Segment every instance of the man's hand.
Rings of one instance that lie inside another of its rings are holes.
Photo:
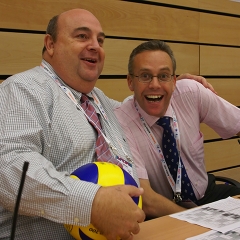
[[[140,179],[140,186],[144,189],[143,200],[143,209],[145,213],[149,219],[155,218],[183,211],[186,209],[178,205],[171,200],[168,199],[162,195],[159,194],[152,189],[150,183],[148,179]]]
[[[216,94],[218,93],[216,92],[211,84],[207,82],[207,81],[204,77],[190,74],[188,73],[184,73],[186,74],[182,74],[177,77],[177,80],[186,79],[192,79],[200,83],[205,87],[209,89]]]
[[[143,189],[139,188],[129,185],[116,185],[118,186],[105,187],[101,187],[98,191],[93,202],[91,218],[91,223],[109,240],[116,240],[118,236],[123,240],[133,240],[133,234],[137,234],[140,230],[139,223],[143,222],[145,218],[145,214],[136,204],[131,197],[136,197],[143,194]]]

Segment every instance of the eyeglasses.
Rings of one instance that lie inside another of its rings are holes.
[[[138,78],[139,82],[148,83],[152,81],[154,77],[157,77],[159,82],[167,82],[171,81],[173,76],[175,75],[173,74],[174,75],[168,74],[161,74],[154,76],[148,73],[143,73],[137,76],[138,75],[131,75]]]

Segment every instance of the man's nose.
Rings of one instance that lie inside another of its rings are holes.
[[[158,81],[158,76],[152,76],[152,79],[150,83],[149,82],[149,87],[156,87],[154,88],[159,87],[161,86],[159,80]]]
[[[89,44],[89,50],[97,50],[95,51],[99,50],[100,46],[98,40],[96,39],[91,39],[90,43]]]

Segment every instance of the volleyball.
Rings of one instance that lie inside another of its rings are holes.
[[[125,184],[126,185],[132,185],[138,187],[137,183],[134,179],[128,172],[116,165],[108,162],[92,162],[94,163],[89,163],[80,167],[71,174],[72,179],[73,178],[98,184],[101,186],[109,186]],[[106,237],[103,235],[91,224],[85,227],[70,225],[65,224],[64,226],[71,235],[77,240],[106,240]],[[132,197],[133,201],[142,209],[142,200],[141,196],[137,197]]]

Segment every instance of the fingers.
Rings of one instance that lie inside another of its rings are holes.
[[[123,240],[126,240],[132,240],[133,238],[133,234],[131,232],[127,235],[129,236]],[[124,239],[122,237],[122,240]]]
[[[137,222],[140,223],[144,221],[146,217],[146,216],[143,210],[139,209],[140,215],[138,218]]]
[[[124,185],[126,186],[119,186],[123,189],[121,190],[124,191],[131,197],[138,197],[144,193],[144,192],[143,188],[137,188],[133,186],[129,185]],[[140,223],[144,221],[146,216],[143,210],[138,207],[136,208],[137,222]],[[131,231],[134,233],[136,232]]]
[[[139,233],[140,231],[140,227],[138,223],[136,223],[136,224],[133,229],[132,229],[128,231],[124,231],[124,233],[120,234],[119,235],[117,238],[117,239],[126,240],[132,240],[134,237],[134,235]],[[106,239],[110,240],[112,239],[115,240],[116,238],[116,236],[115,235],[111,235],[111,237],[107,236],[109,237]]]
[[[208,84],[208,88],[213,92],[216,94],[218,93],[214,90],[214,89],[212,85],[209,83]]]
[[[129,185],[125,185],[125,186],[129,186],[129,188],[128,192],[129,196],[133,197],[137,197],[143,194],[144,191],[143,188],[139,187],[141,188],[137,188],[133,186]]]
[[[208,82],[207,81],[204,77],[198,76],[200,78],[196,81],[200,81],[198,82],[202,83],[203,86],[209,89],[216,94],[218,93],[214,90],[214,89],[212,85]]]
[[[183,74],[180,74],[176,79],[176,80],[187,79],[189,78],[189,74],[187,73]]]
[[[133,239],[134,235],[134,234],[138,234],[140,231],[140,227],[138,223],[136,223],[133,229],[127,232],[123,235],[121,236],[121,240],[129,240]]]
[[[217,93],[213,87],[207,80],[207,79],[201,76],[194,75],[187,73],[183,74],[182,74],[177,77],[177,80],[186,79],[191,79],[196,81],[200,83],[206,88],[207,88],[213,92],[213,93],[217,94]]]
[[[131,196],[139,197],[143,193],[143,189],[139,188],[129,185],[118,185],[114,186],[106,187],[101,187],[98,191],[93,202],[91,219],[91,223],[109,240],[116,240],[118,235],[122,240],[129,240],[133,238],[133,234],[137,234],[140,230],[139,223],[144,221],[145,217],[145,214],[143,210],[139,208],[133,200]]]
[[[132,234],[138,234],[140,231],[140,227],[138,221],[134,226],[134,227],[131,231]]]

